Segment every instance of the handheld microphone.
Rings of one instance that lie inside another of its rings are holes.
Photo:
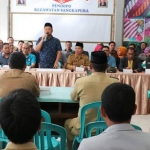
[[[44,39],[45,42],[46,40],[48,36],[48,35],[47,33]]]

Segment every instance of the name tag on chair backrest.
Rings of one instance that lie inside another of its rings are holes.
[[[131,69],[123,69],[123,73],[133,73],[133,70]]]

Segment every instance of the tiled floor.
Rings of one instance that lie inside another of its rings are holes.
[[[150,114],[146,115],[134,115],[131,120],[131,123],[137,125],[142,128],[142,131],[149,132],[150,132]]]

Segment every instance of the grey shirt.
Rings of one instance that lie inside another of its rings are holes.
[[[62,53],[61,57],[59,61],[63,66],[67,61],[67,57],[68,59],[69,55],[73,53],[73,52],[72,48],[70,51],[65,50],[63,51],[62,52]]]
[[[126,124],[124,123],[122,124],[116,124],[111,126],[107,128],[104,132],[97,136],[93,136],[93,137],[82,140],[82,141],[78,150],[116,150],[150,150],[150,134],[148,133],[137,130],[135,130],[130,124]]]

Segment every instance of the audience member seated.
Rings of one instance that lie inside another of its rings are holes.
[[[77,67],[84,67],[85,70],[87,70],[89,65],[89,57],[81,52],[83,52],[83,43],[77,42],[75,48],[75,54],[73,54],[69,55],[68,59],[67,60],[67,69],[73,70],[73,72],[76,68]]]
[[[107,58],[107,62],[110,68],[111,67],[116,67],[116,61],[114,57],[110,55],[110,51],[108,46],[103,46],[102,51],[104,51],[106,54]]]
[[[140,53],[138,57],[141,61],[142,62],[146,60],[146,56],[145,53],[141,53],[141,55]]]
[[[123,69],[132,69],[134,73],[141,72],[142,71],[141,62],[139,58],[133,55],[135,55],[135,50],[132,48],[128,48],[127,51],[127,56],[123,58],[120,59],[119,70],[119,71],[123,71]]]
[[[36,60],[36,59],[35,55],[29,53],[29,51],[30,47],[28,43],[24,43],[23,46],[22,51],[26,58],[26,65],[32,67],[30,68],[35,68]]]
[[[123,46],[119,46],[117,50],[118,57],[121,58],[125,57],[126,55],[127,48]]]
[[[143,54],[146,47],[147,47],[147,43],[146,42],[142,42],[140,46],[140,50],[137,54],[138,57],[142,52]]]
[[[22,52],[22,47],[24,43],[24,41],[20,40],[19,42],[18,40],[18,45],[16,51],[18,52]]]
[[[144,51],[144,53],[145,57],[146,57],[144,62],[142,63],[142,67],[145,69],[150,69],[150,47],[147,47]]]
[[[136,52],[136,45],[132,43],[127,47],[135,49]]]
[[[1,39],[0,41],[0,56],[2,53],[3,45],[3,41]]]
[[[65,68],[67,63],[67,58],[68,60],[69,55],[73,53],[73,50],[71,49],[72,45],[72,42],[70,41],[66,41],[65,46],[66,47],[64,51],[62,51],[61,57],[59,61],[61,64],[63,68]]]
[[[109,42],[109,47],[110,53],[115,59],[118,55],[117,54],[117,51],[115,49],[116,43],[114,41],[110,41],[112,42]]]
[[[14,46],[11,42],[9,45],[9,50],[10,54],[14,52]]]
[[[104,43],[98,43],[94,49],[94,51],[101,51],[104,45],[102,44]]]
[[[102,133],[100,135],[91,137],[92,138],[83,139],[78,150],[100,150],[98,149],[107,150],[149,150],[150,148],[150,144],[149,140],[150,138],[150,134],[145,132],[144,132],[134,129],[130,123],[132,115],[134,115],[136,110],[135,97],[135,93],[132,87],[128,85],[120,83],[114,83],[106,87],[106,88],[102,94],[101,101],[102,101],[101,112],[102,115],[108,126],[108,128]]]
[[[81,107],[89,103],[99,101],[102,93],[105,88],[112,83],[117,82],[119,82],[119,80],[109,77],[105,74],[105,72],[108,66],[107,61],[107,57],[105,52],[99,51],[97,52],[92,52],[91,54],[90,67],[92,74],[89,76],[84,77],[77,79],[74,89],[71,93],[71,99],[74,101],[79,102],[79,106],[78,117],[76,118],[66,120],[64,125],[67,131],[67,138],[68,150],[71,150],[73,140],[75,135],[78,135],[80,132],[80,126],[79,117]],[[86,122],[88,123],[96,120],[97,115],[97,111],[95,110],[89,110],[88,114],[86,116]]]
[[[1,56],[0,54],[0,64],[1,66],[6,65],[8,65],[8,63],[10,55],[9,44],[7,43],[3,43],[3,52]]]
[[[31,41],[26,42],[29,44],[29,54],[33,54],[36,58],[36,61],[35,68],[39,68],[39,53],[34,50],[33,47],[33,42]]]
[[[8,37],[7,42],[10,44],[14,45],[14,39],[12,38],[14,37]],[[14,46],[14,51],[17,49],[17,48],[18,47]]]
[[[5,134],[8,138],[9,142],[6,147],[5,150],[38,150],[33,142],[33,137],[38,130],[40,129],[41,119],[41,113],[40,106],[36,98],[29,90],[23,89],[19,89],[10,93],[5,97],[3,99],[0,105],[0,124]]]
[[[120,60],[120,58],[123,58],[126,54],[126,49],[127,51],[126,47],[122,46],[119,46],[117,50],[117,57],[115,57],[116,63],[117,68],[119,68]]]
[[[15,89],[23,88],[31,90],[36,97],[38,97],[40,93],[39,85],[38,84],[34,76],[31,74],[27,72],[24,72],[24,71],[26,67],[26,59],[23,53],[17,52],[15,52],[10,55],[9,64],[10,70],[7,71],[3,73],[0,77],[0,96],[1,98],[5,96],[11,91]]]

